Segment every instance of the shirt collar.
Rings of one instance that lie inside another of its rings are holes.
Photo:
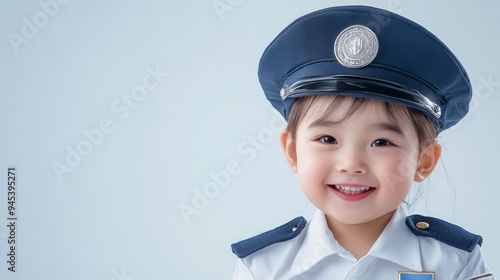
[[[405,220],[407,215],[403,208],[400,206],[396,211],[393,217],[382,233],[369,251],[368,255],[396,263],[409,269],[415,271],[422,271],[422,266],[420,252],[420,245],[418,239],[411,232],[406,225]]]
[[[303,242],[293,262],[289,275],[289,278],[307,271],[314,266],[324,258],[331,255],[338,254],[345,250],[337,243],[327,225],[324,213],[317,209],[306,230]]]
[[[403,266],[410,270],[417,271],[421,271],[422,267],[420,255],[420,251],[418,239],[412,234],[405,224],[406,214],[401,205],[396,211],[391,220],[365,257],[373,257],[386,260]],[[293,262],[289,275],[291,277],[307,271],[326,257],[337,254],[345,256],[350,255],[335,239],[328,227],[324,214],[318,209],[311,220],[305,233],[303,242]],[[353,262],[357,261],[352,256]]]

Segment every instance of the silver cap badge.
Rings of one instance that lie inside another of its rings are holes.
[[[344,66],[350,68],[361,68],[366,66],[374,60],[378,52],[379,43],[375,33],[367,27],[360,25],[353,25],[343,30],[337,37],[334,44],[334,54],[339,63]]]

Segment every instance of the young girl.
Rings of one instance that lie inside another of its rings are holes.
[[[431,33],[412,21],[387,11],[365,6],[349,6],[324,9],[299,18],[282,31],[264,52],[259,67],[259,78],[267,98],[289,123],[281,138],[281,143],[288,163],[297,174],[303,193],[318,209],[311,222],[299,217],[275,229],[232,245],[233,252],[239,257],[234,279],[364,279],[377,280],[444,279],[449,280],[494,279],[482,259],[480,248],[483,239],[459,227],[438,219],[419,215],[407,216],[401,206],[414,181],[420,182],[430,175],[440,158],[441,147],[436,140],[438,134],[456,123],[467,114],[471,93],[471,86],[466,72],[451,51]]]

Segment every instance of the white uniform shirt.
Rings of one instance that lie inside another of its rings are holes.
[[[318,210],[312,219],[296,237],[286,241],[275,243],[238,260],[233,279],[243,280],[252,279],[288,279],[292,280],[305,279],[312,279],[316,280],[327,279],[331,280],[342,279],[397,280],[400,272],[435,272],[435,280],[456,280],[493,279],[482,258],[479,244],[470,252],[456,248],[429,237],[420,237],[413,234],[405,223],[406,215],[401,206],[396,212],[391,221],[366,255],[358,260],[335,240],[327,225],[324,214]],[[405,278],[400,279],[434,279],[432,278]]]

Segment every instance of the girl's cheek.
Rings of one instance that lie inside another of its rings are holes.
[[[408,176],[406,171],[402,172],[400,170],[401,165],[393,165],[388,168],[382,172],[381,170],[379,174],[383,174],[381,177],[380,184],[391,193],[397,193],[407,189],[411,186],[413,179]]]

